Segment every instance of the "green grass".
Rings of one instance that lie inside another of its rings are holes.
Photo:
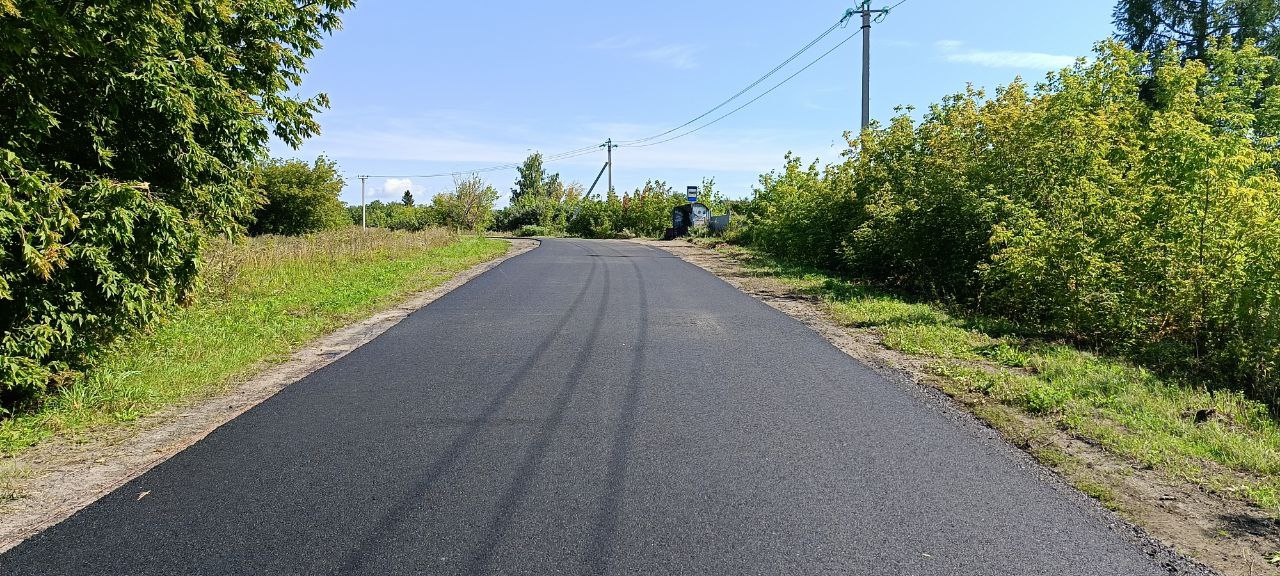
[[[750,274],[774,276],[804,292],[822,296],[833,319],[846,326],[877,331],[888,348],[933,359],[933,368],[948,390],[978,393],[1042,419],[1145,467],[1153,468],[1224,494],[1232,495],[1280,515],[1280,426],[1263,404],[1245,398],[1242,394],[1164,378],[1125,361],[1018,334],[1016,328],[998,320],[957,317],[938,304],[914,302],[809,269],[787,266],[740,247],[720,248],[748,264]],[[1213,409],[1217,416],[1199,425],[1193,422],[1197,410]]]
[[[441,284],[458,272],[506,252],[507,242],[476,237],[459,237],[439,229],[412,233],[352,228],[302,237],[260,237],[237,243],[215,242],[206,250],[203,286],[194,303],[140,333],[124,338],[96,358],[92,369],[72,385],[56,393],[36,410],[0,421],[0,453],[12,454],[56,433],[75,432],[98,425],[132,421],[163,407],[220,392],[254,374],[266,362],[280,361],[307,342],[348,323],[395,304],[409,294]]]

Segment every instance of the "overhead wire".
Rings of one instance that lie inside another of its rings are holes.
[[[705,112],[682,124],[664,132],[639,139],[627,140],[615,142],[621,146],[634,145],[663,137],[693,124],[729,104],[766,80],[825,38],[838,28],[846,24],[855,12],[847,10],[841,18],[834,24],[785,60],[730,97]]]
[[[665,143],[694,133],[714,124],[752,104],[786,83],[811,67],[861,33],[863,29],[859,29],[792,74],[755,97],[748,101],[711,121],[679,134],[663,139],[646,143],[623,145],[625,147],[646,147]]]
[[[682,124],[666,131],[639,139],[614,141],[613,145],[619,147],[646,147],[666,143],[690,135],[717,123],[761,99],[808,69],[863,32],[860,28],[801,68],[753,98],[710,121],[683,132],[679,131],[694,124],[728,105],[770,78],[839,28],[847,24],[856,12],[850,9],[834,24],[782,62],[739,91],[710,109]],[[431,178],[457,176],[511,169],[521,166],[524,162],[514,162],[474,169],[419,175],[362,175],[367,178]],[[592,153],[607,144],[599,144],[543,156],[544,163],[570,159]],[[891,6],[879,12],[878,21],[907,0],[900,0]],[[666,137],[677,132],[674,136]]]

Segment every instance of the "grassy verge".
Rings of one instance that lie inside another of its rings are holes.
[[[832,318],[842,325],[875,332],[889,348],[926,359],[927,368],[942,382],[943,390],[954,396],[976,394],[1120,456],[1142,468],[1153,469],[1262,508],[1280,518],[1280,425],[1270,416],[1265,406],[1232,391],[1213,391],[1197,385],[1165,379],[1131,363],[1019,334],[1014,328],[998,320],[956,316],[937,304],[913,302],[811,269],[788,266],[750,250],[722,245],[719,249],[745,264],[753,274],[772,276],[804,292],[822,297]],[[974,409],[978,415],[1002,430],[1000,412]]]
[[[166,406],[222,391],[256,372],[263,362],[281,361],[307,341],[401,300],[409,294],[441,284],[458,272],[506,252],[505,241],[459,236],[440,230],[406,233],[352,228],[302,237],[259,237],[237,243],[213,242],[205,252],[204,286],[194,303],[144,331],[121,340],[94,360],[95,367],[76,383],[56,393],[37,410],[0,421],[0,454],[12,454],[56,433],[79,431],[100,424],[129,422]]]

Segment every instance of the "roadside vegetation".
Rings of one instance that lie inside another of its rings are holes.
[[[1237,50],[1223,43],[1210,49],[1204,60],[1185,60],[1173,48],[1152,59],[1112,42],[1100,43],[1094,58],[1053,74],[1033,89],[1018,80],[988,96],[971,88],[931,107],[920,121],[905,113],[850,140],[842,162],[821,167],[789,157],[783,169],[763,176],[750,211],[750,224],[739,240],[790,262],[814,266],[914,296],[937,300],[966,313],[1001,319],[1025,333],[1118,357],[1210,393],[1241,394],[1280,409],[1280,155],[1280,94],[1278,61],[1249,43]]]
[[[72,5],[46,0],[0,0],[0,169],[0,327],[0,419],[77,385],[94,356],[120,336],[153,323],[195,296],[201,273],[200,254],[211,239],[241,236],[264,197],[252,181],[273,136],[295,148],[320,130],[315,115],[329,104],[326,96],[298,97],[295,91],[322,39],[341,25],[340,14],[353,5],[353,0],[322,0],[304,3],[247,0],[234,8],[116,1]]]
[[[841,325],[874,334],[887,348],[924,359],[923,366],[945,392],[971,405],[977,414],[1008,433],[1026,434],[1026,424],[1010,422],[1007,414],[989,408],[991,402],[1029,415],[1034,423],[1065,432],[1118,455],[1138,467],[1158,470],[1169,476],[1263,508],[1280,518],[1280,427],[1265,405],[1237,391],[1209,389],[1175,377],[1163,377],[1124,359],[1098,354],[1020,330],[1005,320],[977,315],[936,301],[917,300],[806,265],[787,264],[757,250],[721,244],[718,249],[747,265],[751,273],[776,277],[803,292],[820,297],[828,314]],[[1027,437],[1025,447],[1054,467],[1067,457]],[[1106,487],[1099,485],[1090,492],[1106,502]]]
[[[584,187],[577,183],[564,184],[558,174],[549,174],[544,168],[541,155],[535,152],[518,168],[519,178],[512,189],[510,205],[496,212],[490,229],[522,236],[571,236],[587,238],[616,238],[659,237],[671,224],[671,209],[687,203],[686,196],[661,180],[651,180],[635,190],[618,195],[616,191],[596,192],[588,196]],[[718,214],[727,209],[730,202],[715,190],[714,180],[704,179],[701,184],[700,200]]]
[[[488,225],[496,192],[477,178],[459,179],[453,189],[417,211],[409,194],[403,199],[410,216],[397,215],[386,226],[397,230],[360,230],[339,197],[345,184],[335,163],[323,157],[310,161],[267,157],[271,137],[295,147],[321,130],[315,116],[329,105],[326,95],[296,96],[306,65],[353,1],[284,2],[252,0],[225,6],[110,1],[86,6],[39,0],[0,0],[0,203],[0,443],[0,454],[15,452],[51,434],[137,418],[159,408],[222,389],[321,334],[505,251],[506,243],[475,236]]]
[[[854,330],[870,332],[886,347],[917,358],[940,387],[1001,430],[1061,431],[1145,468],[1255,505],[1280,518],[1280,169],[1280,62],[1272,26],[1280,11],[1265,2],[1183,3],[1120,2],[1116,14],[1120,40],[1098,43],[1095,54],[1030,86],[1019,79],[990,93],[970,87],[917,114],[912,109],[854,136],[839,162],[823,165],[788,155],[782,168],[764,175],[750,200],[735,205],[735,224],[724,237],[707,242],[821,299],[832,318]],[[1026,448],[1052,466],[1071,466],[1068,456],[1028,441]],[[1090,484],[1081,488],[1107,502],[1106,486]]]
[[[432,196],[430,203],[420,204],[407,189],[399,202],[374,201],[364,207],[364,218],[367,226],[395,230],[416,231],[434,227],[443,227],[461,230],[485,230],[491,226],[494,216],[493,206],[499,195],[498,191],[474,174],[468,177],[456,178],[452,190]],[[362,216],[361,205],[347,207],[350,222],[360,225]]]
[[[203,251],[202,284],[192,295],[194,302],[92,354],[84,374],[0,421],[0,454],[12,454],[50,435],[78,431],[96,425],[131,421],[168,405],[218,393],[258,371],[265,363],[278,361],[316,337],[403,299],[407,294],[437,286],[460,271],[505,252],[508,243],[436,228],[415,232],[365,230],[349,226],[304,236],[266,235],[232,241],[211,240]]]

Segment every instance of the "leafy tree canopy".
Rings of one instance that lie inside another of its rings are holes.
[[[1237,49],[1250,39],[1255,40],[1271,54],[1280,54],[1280,44],[1275,39],[1280,30],[1276,27],[1280,18],[1280,0],[1120,0],[1114,11],[1114,21],[1117,28],[1117,36],[1133,50],[1158,54],[1171,42],[1176,43],[1188,59],[1204,59],[1214,37],[1230,38]]]
[[[519,176],[516,182],[516,187],[512,189],[510,202],[514,204],[523,197],[541,197],[557,195],[563,192],[563,187],[558,174],[548,175],[543,164],[543,156],[536,152],[527,157],[521,166],[517,167]]]
[[[272,234],[299,235],[352,224],[345,207],[339,198],[344,182],[334,161],[319,157],[312,164],[299,160],[272,160],[255,170],[253,185],[262,195],[264,202],[255,212],[255,219],[249,230],[256,234]]]
[[[273,134],[294,147],[320,130],[313,114],[328,104],[323,95],[306,98],[291,96],[323,36],[340,26],[338,15],[355,0],[102,0],[91,2],[44,0],[0,0],[0,245],[0,415],[35,397],[50,383],[72,378],[88,353],[125,330],[154,319],[169,306],[188,298],[195,281],[201,233],[237,231],[260,201],[247,181]]]
[[[253,204],[251,194],[240,184],[244,170],[264,151],[271,133],[294,147],[320,130],[313,114],[328,104],[324,94],[302,99],[288,94],[300,82],[306,61],[320,48],[322,37],[339,26],[338,13],[354,4],[354,0],[113,0],[98,2],[66,2],[50,0],[17,0],[0,7],[0,51],[0,148],[14,152],[27,169],[44,171],[61,181],[79,185],[97,177],[148,183],[155,197],[216,229],[232,226]]]

